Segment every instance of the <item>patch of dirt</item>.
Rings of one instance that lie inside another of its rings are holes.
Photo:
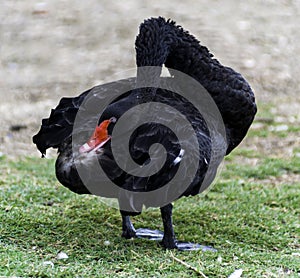
[[[140,23],[146,18],[159,15],[172,18],[202,41],[223,64],[228,65],[241,72],[248,80],[255,91],[258,102],[271,103],[276,107],[275,115],[284,120],[295,119],[294,124],[299,126],[300,97],[299,68],[300,46],[300,31],[298,22],[300,11],[300,1],[266,1],[238,2],[233,0],[225,1],[200,1],[187,0],[183,2],[178,0],[170,2],[157,0],[149,2],[132,0],[124,1],[90,1],[88,5],[79,1],[66,2],[57,0],[40,2],[30,1],[4,1],[1,6],[0,17],[1,22],[0,29],[1,52],[0,75],[0,152],[10,157],[21,157],[27,155],[39,155],[31,141],[31,136],[38,131],[41,119],[48,116],[51,108],[55,107],[61,97],[78,95],[82,91],[112,78],[112,75],[135,67],[134,41]],[[299,146],[299,134],[285,138],[250,138],[245,141],[245,145],[254,147],[268,155],[276,153],[281,156],[289,157],[292,148]],[[11,128],[19,125],[26,127],[16,131]]]

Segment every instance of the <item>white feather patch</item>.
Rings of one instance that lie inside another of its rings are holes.
[[[173,162],[173,165],[175,165],[179,163],[182,159],[185,152],[183,149],[181,149],[179,154],[175,159]]]

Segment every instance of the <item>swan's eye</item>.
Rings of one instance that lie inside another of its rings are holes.
[[[108,120],[112,123],[114,123],[118,120],[114,117],[112,117]]]

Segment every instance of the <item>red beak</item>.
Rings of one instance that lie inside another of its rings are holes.
[[[107,142],[111,139],[110,135],[108,135],[108,131],[107,129],[110,123],[112,123],[116,122],[116,118],[113,117],[108,120],[105,120],[98,125],[95,129],[93,134],[87,142],[79,148],[79,152],[81,153],[85,153],[89,152],[93,150],[96,150],[100,148]]]

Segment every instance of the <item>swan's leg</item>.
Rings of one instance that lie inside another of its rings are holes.
[[[151,230],[147,228],[140,228],[136,230],[135,229],[130,219],[130,215],[129,217],[125,212],[121,211],[122,219],[122,237],[128,239],[136,237],[137,238],[144,238],[152,240],[161,240],[163,237],[163,232],[162,232],[158,230]]]
[[[164,235],[161,243],[163,247],[164,247],[167,249],[173,249],[177,248],[176,243],[175,234],[173,229],[172,218],[172,204],[169,204],[161,208],[161,214],[163,223],[164,231]]]
[[[187,250],[187,251],[192,250],[197,250],[201,249],[203,251],[216,251],[215,249],[209,246],[205,246],[193,243],[187,242],[180,242],[176,240],[172,222],[172,204],[169,204],[164,207],[161,208],[161,213],[164,229],[164,235],[161,243],[164,248],[169,249],[176,249],[184,251]]]
[[[132,238],[136,236],[136,231],[132,223],[131,224],[130,216],[126,215],[124,215],[121,211],[122,219],[122,237],[128,239]]]

